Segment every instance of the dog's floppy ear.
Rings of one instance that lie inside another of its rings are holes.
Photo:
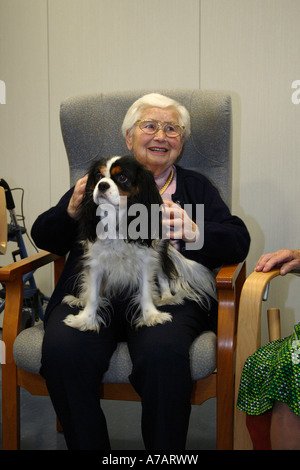
[[[80,217],[81,228],[80,237],[83,239],[87,239],[92,242],[97,238],[96,233],[96,227],[99,220],[99,216],[96,216],[97,206],[93,200],[93,191],[100,177],[100,172],[99,167],[106,165],[106,159],[101,159],[93,162],[88,173],[88,177],[86,186],[84,194],[82,201],[80,205],[80,212],[79,219]]]
[[[161,219],[162,217],[160,208],[163,202],[158,190],[153,174],[142,165],[138,164],[136,176],[136,190],[133,196],[128,199],[128,208],[133,204],[141,204],[146,208],[147,214],[147,226],[148,236],[141,241],[149,246],[150,246],[153,240],[156,239],[161,238],[162,234],[162,230]],[[128,225],[135,217],[128,217]],[[153,223],[153,219],[155,219],[155,223]]]
[[[156,204],[161,205],[163,202],[158,190],[154,177],[152,172],[141,166],[138,171],[138,176],[137,180],[138,182],[138,187],[137,198],[140,203],[150,207],[152,204]]]

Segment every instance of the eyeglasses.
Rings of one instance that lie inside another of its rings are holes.
[[[160,130],[158,129],[162,129],[166,136],[169,137],[175,137],[180,136],[183,132],[185,127],[178,124],[174,124],[169,122],[163,122],[155,120],[149,120],[145,119],[147,120],[140,120],[136,121],[135,125],[138,124],[139,128],[145,133],[151,135],[155,134]]]

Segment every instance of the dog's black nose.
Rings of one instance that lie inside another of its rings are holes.
[[[100,192],[104,192],[110,188],[110,186],[108,182],[99,182],[98,185],[98,191]]]

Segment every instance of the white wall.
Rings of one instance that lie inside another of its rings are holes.
[[[134,0],[0,0],[0,79],[6,83],[6,104],[0,104],[0,151],[1,167],[0,176],[8,181],[11,187],[22,186],[25,190],[24,209],[28,230],[38,214],[56,202],[69,185],[67,161],[59,127],[59,104],[66,96],[83,93],[152,87],[205,88],[227,90],[232,93],[234,116],[234,143],[233,211],[247,223],[253,239],[248,262],[248,272],[252,270],[258,257],[262,252],[275,250],[284,247],[300,247],[299,236],[298,184],[299,178],[299,130],[300,106],[292,103],[292,82],[300,78],[299,66],[300,52],[299,42],[300,0]],[[284,310],[283,331],[288,335],[293,324],[300,321],[298,286],[297,280],[286,281],[281,285],[277,280],[269,298]],[[51,290],[51,274],[45,268],[40,283],[44,290]],[[145,40],[153,45],[151,49],[145,45]],[[7,255],[0,260],[3,265]]]
[[[38,213],[44,211],[49,204],[50,198],[50,191],[49,168],[51,153],[49,130],[49,98],[48,60],[47,15],[47,2],[38,0],[1,0],[0,5],[0,79],[6,83],[6,104],[0,105],[0,177],[6,180],[11,188],[20,187],[25,189],[24,206],[25,222],[29,232],[34,219]],[[50,292],[50,276],[48,268],[42,268],[42,283]],[[21,194],[19,190],[12,193],[15,200],[17,214],[21,214]],[[1,256],[1,266],[11,261],[11,255]],[[15,243],[8,243],[8,253],[16,249]],[[26,238],[26,245],[30,254],[34,251]]]
[[[290,87],[293,81],[300,78],[299,62],[300,56],[300,0],[201,0],[201,67],[201,88],[209,87],[232,90],[235,114],[234,124],[235,128],[233,148],[234,153],[233,208],[246,222],[252,237],[252,242],[248,265],[248,271],[252,270],[260,254],[283,248],[300,247],[300,214],[298,200],[300,173],[300,106],[292,103],[291,97],[294,90]],[[294,323],[300,321],[299,296],[299,279],[293,277],[292,281],[276,282],[271,287],[268,306],[280,307],[282,311],[283,333],[288,335]]]

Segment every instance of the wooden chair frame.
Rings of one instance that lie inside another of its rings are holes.
[[[274,269],[267,273],[259,272],[250,273],[243,286],[240,299],[238,325],[238,329],[236,353],[235,411],[234,424],[234,450],[253,450],[252,442],[246,426],[246,414],[236,408],[238,394],[241,376],[246,359],[258,349],[261,345],[261,317],[262,303],[264,295],[269,283],[276,277],[280,275],[279,269]],[[293,274],[299,274],[298,270],[290,272]],[[276,338],[270,334],[270,341]],[[273,327],[269,324],[269,330]],[[274,325],[277,331],[279,329]]]
[[[49,395],[43,377],[25,371],[17,367],[13,358],[13,344],[20,330],[23,299],[23,287],[22,276],[26,273],[34,270],[49,263],[54,262],[54,274],[56,283],[64,266],[64,258],[44,251],[16,262],[0,269],[0,281],[6,283],[6,301],[3,325],[3,333],[2,338],[6,348],[6,363],[2,365],[2,412],[3,434],[3,449],[11,450],[20,448],[20,420],[19,411],[20,387],[24,387],[33,395]],[[234,369],[238,308],[241,289],[246,277],[245,262],[221,268],[216,278],[216,282],[219,298],[219,308],[217,350],[217,371],[206,378],[195,382],[191,399],[191,403],[200,405],[209,398],[217,397],[217,449],[233,449],[234,389]],[[136,401],[141,400],[130,384],[120,384],[102,383],[102,398],[109,399]]]

